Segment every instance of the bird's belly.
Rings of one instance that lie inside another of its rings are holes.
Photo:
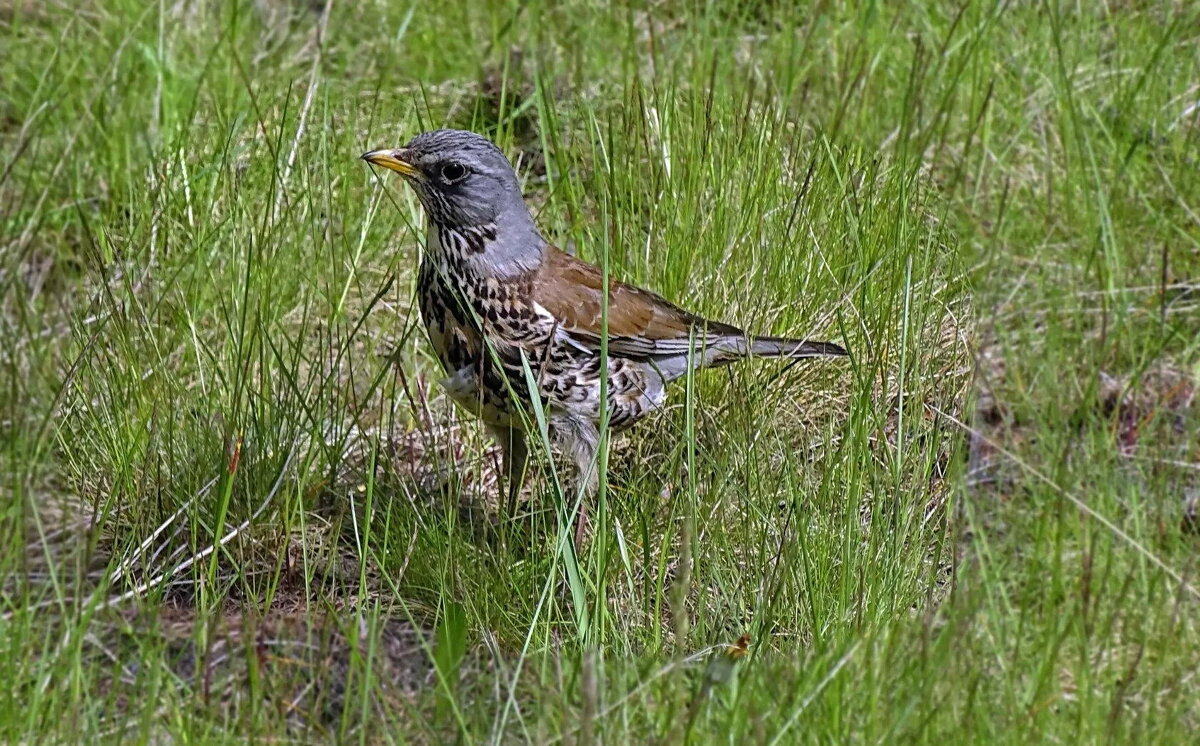
[[[484,370],[486,364],[480,352],[486,347],[479,335],[471,331],[447,326],[438,320],[429,320],[426,327],[431,346],[446,376],[440,383],[442,387],[455,403],[471,414],[490,424],[507,424],[511,419],[510,407],[502,387],[488,386]]]
[[[482,347],[481,340],[472,338],[462,330],[450,328],[441,319],[431,319],[426,322],[426,328],[431,347],[443,370],[449,375],[477,360],[478,356],[476,349]]]
[[[487,344],[478,327],[459,318],[449,310],[444,299],[427,292],[421,292],[421,314],[432,349],[446,376],[440,383],[453,402],[472,415],[491,425],[513,426],[518,419],[511,401],[510,390],[511,384],[498,375]]]
[[[597,422],[602,419],[601,378],[607,373],[606,399],[607,421],[612,430],[624,430],[664,402],[665,394],[661,380],[646,363],[615,356],[608,358],[606,372],[599,354],[556,342],[550,351],[540,356],[541,363],[533,372],[539,381],[542,395],[551,410]]]

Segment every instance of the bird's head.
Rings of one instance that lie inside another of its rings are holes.
[[[370,151],[360,157],[367,162],[400,173],[415,190],[431,221],[453,227],[474,226],[503,221],[506,216],[510,219],[529,219],[515,172],[505,155],[489,140],[472,132],[456,130],[437,130],[416,135],[405,147]]]

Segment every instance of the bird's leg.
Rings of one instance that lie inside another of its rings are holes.
[[[598,490],[598,479],[596,459],[599,441],[599,434],[595,424],[588,420],[572,417],[563,417],[551,420],[551,436],[554,441],[571,460],[575,476],[573,494],[578,495],[580,501],[574,536],[574,544],[577,555],[581,552],[588,523],[588,507]]]
[[[582,488],[579,512],[574,533],[574,544],[577,557],[581,552],[589,521],[589,504],[598,491],[598,483],[596,469],[594,464],[589,463],[587,466],[577,467],[578,480]],[[587,476],[582,476],[586,468]]]
[[[510,519],[515,515],[517,501],[521,491],[526,474],[529,454],[526,436],[524,432],[516,428],[508,428],[496,427],[492,431],[502,447],[504,477],[507,490],[507,514]]]

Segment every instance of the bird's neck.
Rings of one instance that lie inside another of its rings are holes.
[[[429,221],[427,243],[430,251],[439,252],[450,266],[456,266],[479,277],[512,278],[528,273],[541,265],[548,250],[548,244],[538,231],[531,217],[526,213],[523,220],[518,216],[502,214],[494,221],[470,226]]]

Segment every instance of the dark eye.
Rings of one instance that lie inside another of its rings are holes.
[[[443,165],[441,169],[441,175],[444,181],[448,183],[454,183],[464,178],[467,173],[466,167],[459,163],[452,162]]]

